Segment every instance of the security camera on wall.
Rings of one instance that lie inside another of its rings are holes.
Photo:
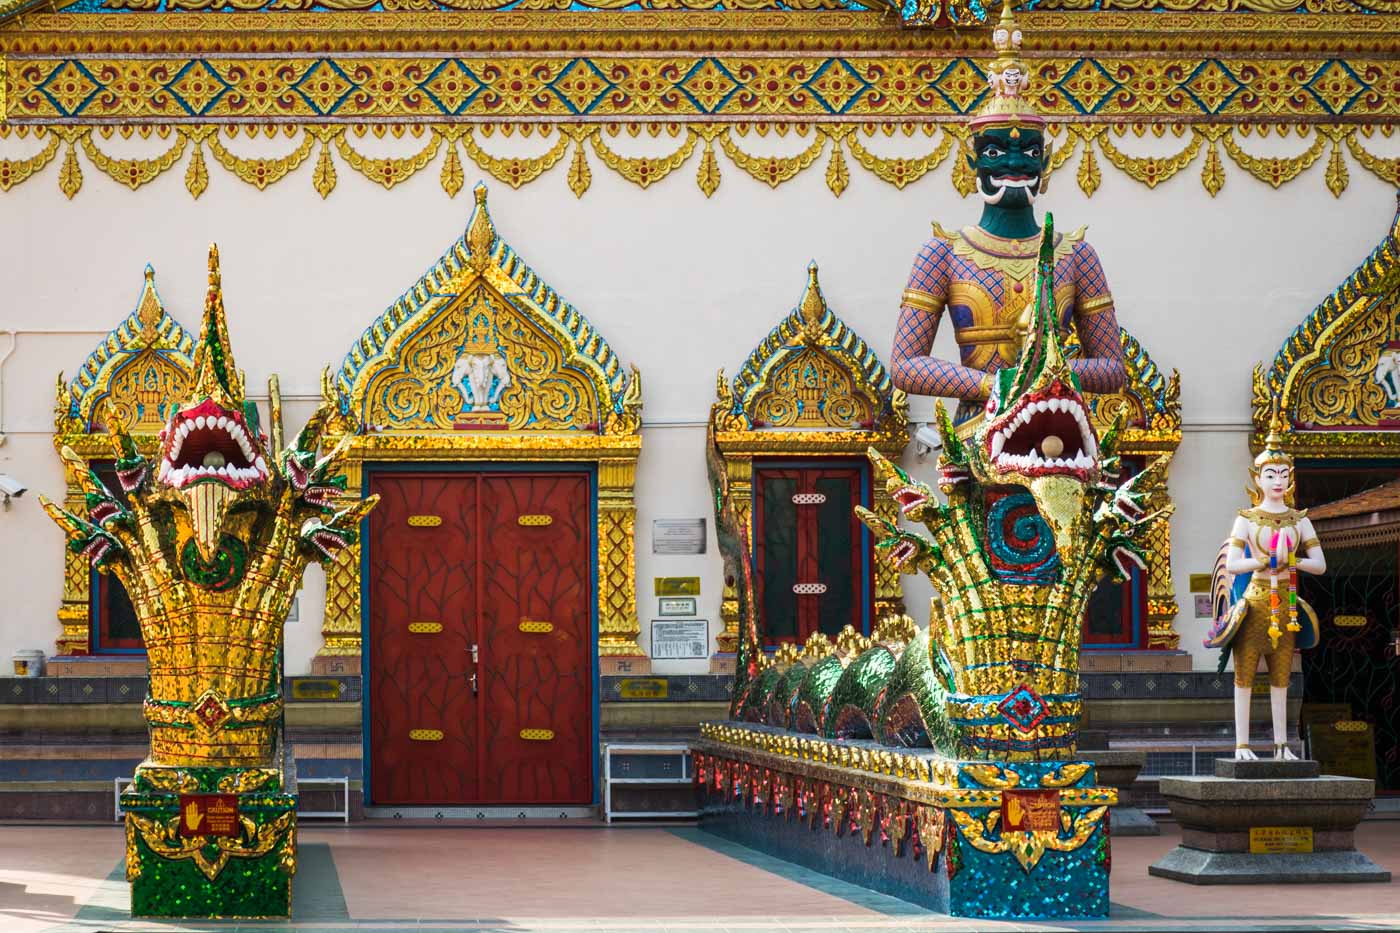
[[[24,494],[27,489],[19,480],[7,474],[0,473],[0,494],[3,498],[4,507],[8,508],[12,497],[18,498]]]
[[[942,446],[942,441],[935,424],[923,424],[916,431],[914,437],[916,455],[924,459]]]

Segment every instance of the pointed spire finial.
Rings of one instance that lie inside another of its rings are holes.
[[[1263,448],[1255,460],[1255,466],[1260,467],[1269,463],[1283,463],[1291,466],[1293,462],[1285,447],[1285,436],[1287,432],[1287,424],[1281,410],[1281,399],[1276,395],[1272,401],[1269,431],[1265,439]]]
[[[159,338],[158,327],[163,312],[163,308],[154,285],[154,269],[148,263],[145,268],[143,289],[136,310],[137,319],[141,326],[140,339],[147,346],[153,345]]]
[[[815,339],[820,336],[822,323],[827,311],[827,306],[821,291],[818,279],[818,267],[816,261],[811,261],[808,267],[808,282],[799,306],[799,313],[802,320],[804,335],[809,339]]]
[[[235,367],[227,331],[227,326],[221,288],[221,278],[217,245],[211,243],[208,258],[208,285],[200,337],[194,352],[194,399],[213,398],[225,407],[234,408],[242,405],[243,391],[240,375]]]
[[[487,205],[487,189],[484,183],[479,182],[474,189],[475,207],[468,226],[467,243],[470,255],[469,260],[471,267],[479,272],[487,265],[495,238],[494,228]]]
[[[1024,33],[1014,17],[1012,0],[1004,0],[1000,18],[993,30],[992,40],[998,56],[987,68],[987,79],[991,92],[984,103],[969,122],[969,128],[975,132],[997,127],[1044,129],[1045,120],[1035,109],[1028,97],[1030,72],[1019,56]]]

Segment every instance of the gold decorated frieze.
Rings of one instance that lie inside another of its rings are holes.
[[[809,171],[822,171],[833,197],[844,193],[854,164],[900,190],[912,181],[909,157],[875,155],[877,136],[925,136],[933,153],[961,139],[960,116],[907,112],[872,114],[858,124],[839,114],[785,114],[785,102],[776,99],[765,113],[739,119],[703,111],[669,118],[650,104],[635,116],[596,123],[591,115],[550,116],[534,113],[530,101],[521,101],[519,113],[496,116],[472,125],[395,114],[391,103],[369,122],[345,125],[306,115],[270,125],[265,115],[231,118],[223,126],[180,116],[74,117],[77,126],[54,126],[68,117],[26,116],[10,108],[9,123],[0,122],[0,193],[55,170],[59,189],[68,198],[76,197],[96,174],[136,191],[168,172],[181,171],[190,197],[202,197],[216,167],[261,191],[287,184],[308,183],[323,199],[333,194],[345,172],[358,174],[389,190],[424,171],[436,171],[444,194],[455,198],[465,187],[467,159],[486,175],[514,187],[553,179],[581,198],[591,189],[596,170],[605,169],[648,191],[666,176],[689,175],[708,198],[735,171],[776,188]],[[1120,115],[1092,113],[1049,127],[1055,154],[1050,173],[1077,160],[1074,180],[1088,197],[1102,184],[1100,153],[1138,148],[1139,142],[1113,143],[1114,136],[1183,136],[1192,158],[1179,162],[1179,170],[1192,170],[1212,197],[1227,183],[1226,166],[1273,188],[1316,177],[1337,197],[1358,177],[1373,176],[1392,186],[1400,183],[1396,161],[1373,150],[1372,137],[1391,135],[1400,109],[1400,91],[1384,94],[1364,95],[1380,103],[1362,124],[1325,112],[1298,118],[1274,112],[1233,116],[1223,113],[1170,116],[1149,112]],[[604,137],[645,134],[674,139],[670,156],[622,157],[601,143]],[[1161,176],[1152,156],[1106,159],[1103,163],[1155,191]],[[287,137],[288,152],[281,157],[244,156],[235,138],[243,134]],[[496,155],[490,137],[497,133],[541,136],[540,155]],[[1249,136],[1274,134],[1300,137],[1296,155],[1256,156]],[[1169,412],[1138,407],[1139,428],[1155,436],[1180,428]],[[117,134],[144,138],[159,151],[136,158],[110,151],[105,141]],[[406,154],[386,156],[366,152],[355,140],[370,134],[394,137]],[[775,155],[769,136],[794,136],[809,142],[798,156]],[[964,197],[972,191],[962,158],[943,176]],[[75,100],[98,89],[74,78],[69,91]],[[1400,70],[1379,79],[1400,89]],[[741,421],[721,420],[722,430],[747,427]],[[1135,356],[1125,351],[1125,364],[1135,365]],[[1322,172],[1307,170],[1324,161]]]
[[[427,434],[385,433],[357,435],[347,455],[358,460],[474,460],[481,459],[562,461],[607,458],[637,458],[641,448],[641,437],[565,433],[515,434],[503,432],[485,433]]]
[[[779,451],[796,455],[828,456],[841,453],[859,454],[872,447],[882,449],[891,447],[893,442],[888,436],[872,431],[831,432],[805,431],[766,432],[760,431],[724,431],[716,433],[716,440],[723,454],[736,456],[753,455],[770,455]],[[897,449],[902,450],[902,442]]]
[[[674,53],[643,56],[573,50],[570,56],[519,52],[491,56],[309,55],[266,60],[210,53],[199,56],[109,57],[80,50],[59,56],[14,56],[6,58],[6,119],[13,123],[160,123],[198,125],[296,120],[309,124],[427,122],[478,122],[602,124],[629,122],[759,123],[772,121],[962,123],[986,93],[978,50],[941,58],[901,52],[848,56],[838,52]],[[1045,52],[1027,59],[1033,87],[1044,89],[1031,103],[1044,116],[1090,126],[1135,121],[1165,125],[1186,121],[1282,124],[1302,119],[1383,123],[1394,121],[1400,62],[1370,53],[1255,58],[1211,50],[1157,58]],[[1154,187],[1189,165],[1212,140],[1192,134],[1176,156],[1144,158],[1097,139],[1105,157]],[[1279,184],[1288,179],[1291,164],[1239,152],[1229,156]],[[1308,163],[1327,153],[1311,152]]]
[[[23,55],[82,52],[139,53],[329,53],[382,51],[475,53],[589,50],[635,52],[662,49],[741,51],[806,49],[899,50],[945,55],[985,53],[985,33],[979,30],[906,29],[882,12],[853,10],[724,10],[682,8],[700,0],[681,0],[672,9],[611,12],[558,10],[470,12],[447,10],[304,12],[295,15],[229,11],[213,15],[191,12],[28,13],[0,39],[0,50]],[[1023,26],[1036,36],[1036,52],[1110,47],[1117,50],[1161,52],[1204,47],[1257,52],[1387,49],[1393,15],[1361,13],[1365,6],[1385,0],[1363,0],[1345,10],[1329,8],[1352,0],[1310,0],[1330,7],[1312,12],[1268,11],[1242,16],[1219,9],[1220,5],[1271,5],[1274,0],[1108,0],[1115,8],[1084,12],[1071,9],[1087,0],[1049,0],[1061,8],[1018,13]],[[770,0],[752,0],[749,8]]]

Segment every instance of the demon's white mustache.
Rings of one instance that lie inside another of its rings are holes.
[[[1024,191],[1028,203],[1033,205],[1040,183],[1040,174],[1026,176],[1020,175],[990,176],[988,182],[996,190],[992,192],[986,191],[979,179],[978,192],[985,204],[994,205],[999,204],[1008,189],[1017,188]]]

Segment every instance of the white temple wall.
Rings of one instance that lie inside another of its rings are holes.
[[[335,366],[362,329],[436,258],[466,222],[472,201],[467,190],[450,200],[439,185],[437,162],[388,192],[341,165],[336,189],[325,201],[311,188],[311,161],[264,193],[217,169],[201,199],[191,200],[176,169],[132,193],[82,161],[87,181],[70,202],[49,178],[37,178],[0,196],[0,357],[16,341],[2,368],[0,468],[30,487],[0,518],[0,660],[21,648],[53,649],[61,589],[62,539],[37,505],[37,493],[61,494],[64,480],[51,440],[54,377],[60,368],[71,375],[98,339],[134,306],[148,261],[168,311],[191,330],[200,324],[207,243],[219,242],[233,348],[253,392],[261,396],[268,372],[280,374],[291,431],[307,416],[322,365]],[[976,220],[980,205],[960,199],[947,180],[948,164],[901,192],[852,164],[850,185],[838,200],[826,188],[823,159],[773,191],[721,159],[722,184],[708,200],[694,183],[699,151],[669,178],[644,191],[593,160],[592,186],[580,200],[567,189],[562,166],[518,190],[488,179],[495,226],[540,275],[586,314],[623,359],[644,373],[644,445],[638,481],[638,593],[642,647],[649,648],[653,576],[702,575],[701,611],[719,631],[720,564],[712,545],[702,558],[652,556],[651,519],[710,516],[702,457],[703,429],[720,366],[732,375],[749,351],[801,297],[806,262],[816,258],[826,299],[881,355],[887,355],[909,264],[935,217],[950,228]],[[1291,328],[1369,253],[1392,219],[1393,192],[1354,165],[1348,189],[1335,199],[1322,183],[1325,159],[1275,192],[1226,161],[1224,189],[1212,199],[1200,184],[1200,160],[1152,192],[1101,161],[1102,183],[1091,199],[1076,186],[1077,154],[1059,171],[1043,201],[1065,231],[1087,223],[1117,299],[1119,316],[1165,370],[1180,369],[1186,431],[1170,480],[1177,507],[1172,536],[1183,646],[1209,667],[1187,585],[1190,572],[1207,572],[1234,510],[1243,506],[1251,367],[1270,358]],[[318,645],[323,581],[314,569],[288,636],[288,672],[304,674]],[[1116,141],[1132,153],[1175,152],[1182,143],[1171,138]],[[631,154],[675,149],[675,141],[621,138],[612,145]],[[905,578],[908,605],[917,619],[926,616],[928,588],[922,581]],[[927,151],[928,141],[879,138],[867,144],[884,153]],[[1296,153],[1299,141],[1252,139],[1252,153]],[[242,154],[279,154],[286,141],[238,141]],[[539,151],[545,143],[497,139],[491,150]],[[657,672],[704,671],[700,662],[657,662]],[[413,149],[420,142],[367,139],[362,148]],[[158,149],[163,143],[114,140],[103,148]],[[801,149],[802,139],[769,139],[774,152]],[[916,399],[913,418],[926,421],[932,405]],[[908,460],[917,473],[931,479],[931,465]],[[954,353],[946,327],[939,349]],[[468,188],[482,174],[467,164]]]

